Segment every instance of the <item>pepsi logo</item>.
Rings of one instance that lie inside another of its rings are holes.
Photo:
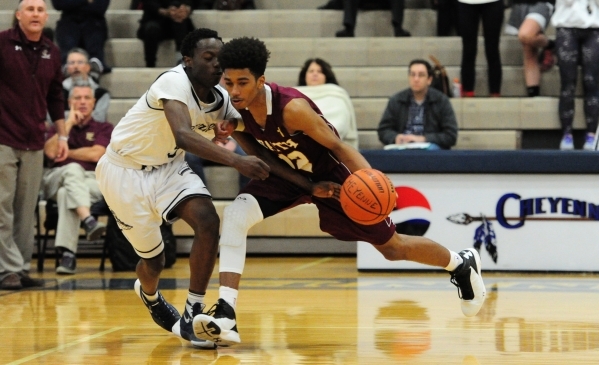
[[[396,227],[396,232],[402,234],[421,236],[425,234],[430,226],[430,222],[432,217],[432,210],[429,202],[425,196],[420,192],[413,188],[405,186],[397,186],[395,189],[397,194],[396,207],[389,215]]]

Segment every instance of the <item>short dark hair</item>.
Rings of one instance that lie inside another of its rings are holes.
[[[306,82],[305,79],[307,71],[311,64],[314,63],[318,64],[321,68],[322,72],[325,76],[325,83],[330,83],[338,85],[335,75],[330,64],[324,60],[320,58],[311,58],[306,60],[300,72],[298,80],[298,86],[306,86]]]
[[[194,51],[197,47],[198,42],[204,39],[209,39],[214,38],[222,42],[222,39],[218,36],[218,32],[210,29],[204,28],[198,28],[188,33],[184,38],[181,45],[181,51],[182,56],[193,57]]]
[[[219,54],[218,58],[222,69],[243,69],[248,68],[253,75],[257,78],[262,76],[265,72],[270,53],[263,42],[256,38],[240,37],[225,43]]]
[[[88,52],[82,48],[77,47],[73,47],[75,48],[70,49],[67,54],[67,59],[69,55],[74,53],[78,53],[84,56],[89,63],[89,61],[90,57]]]
[[[433,76],[433,70],[431,65],[430,64],[430,63],[423,59],[415,59],[411,61],[408,68],[408,75],[413,64],[420,64],[424,65],[427,71],[428,78]]]

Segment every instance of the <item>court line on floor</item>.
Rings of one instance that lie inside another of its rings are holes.
[[[323,258],[318,260],[302,265],[296,267],[291,270],[294,271],[298,271],[315,266],[319,265],[326,262],[330,261],[334,258],[332,257],[325,257]]]
[[[33,354],[15,361],[11,362],[5,365],[15,365],[22,364],[29,361],[36,359],[54,352],[60,351],[69,347],[95,339],[103,336],[107,334],[121,330],[126,327],[113,327],[113,328],[106,330],[93,335],[87,336],[71,342],[46,350]]]

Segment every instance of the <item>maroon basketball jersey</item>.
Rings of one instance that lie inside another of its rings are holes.
[[[322,116],[322,123],[326,123],[334,132],[338,136],[336,129],[325,119],[316,105],[306,96],[294,88],[282,87],[274,83],[267,83],[272,91],[272,114],[267,116],[264,130],[257,124],[251,113],[247,110],[239,110],[245,125],[245,131],[249,133],[262,145],[271,151],[297,171],[311,178],[327,174],[338,166],[339,162],[328,149],[324,147],[307,135],[300,131],[290,135],[283,125],[283,109],[292,99],[301,98],[305,99],[316,113]]]

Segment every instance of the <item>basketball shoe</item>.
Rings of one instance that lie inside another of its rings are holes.
[[[464,262],[456,268],[451,274],[451,281],[458,289],[458,293],[461,300],[461,308],[464,315],[468,317],[475,316],[481,308],[485,299],[486,291],[481,274],[481,270],[480,257],[477,250],[471,248],[463,250],[459,254]]]
[[[219,346],[227,346],[240,343],[240,337],[237,329],[235,311],[225,300],[219,298],[217,303],[206,313],[195,316],[193,320],[193,327],[195,334],[198,338],[215,342]]]
[[[193,323],[194,315],[201,314],[206,305],[201,303],[196,303],[192,306],[189,301],[186,301],[185,308],[183,315],[179,320],[172,328],[172,332],[176,335],[190,342],[194,347],[204,349],[215,349],[216,345],[214,342],[197,338],[194,333]]]
[[[155,302],[150,301],[143,295],[140,281],[137,279],[134,285],[135,291],[149,311],[154,322],[164,329],[170,332],[173,332],[173,326],[178,323],[179,319],[181,318],[177,309],[165,300],[159,291],[157,292],[158,298]]]

